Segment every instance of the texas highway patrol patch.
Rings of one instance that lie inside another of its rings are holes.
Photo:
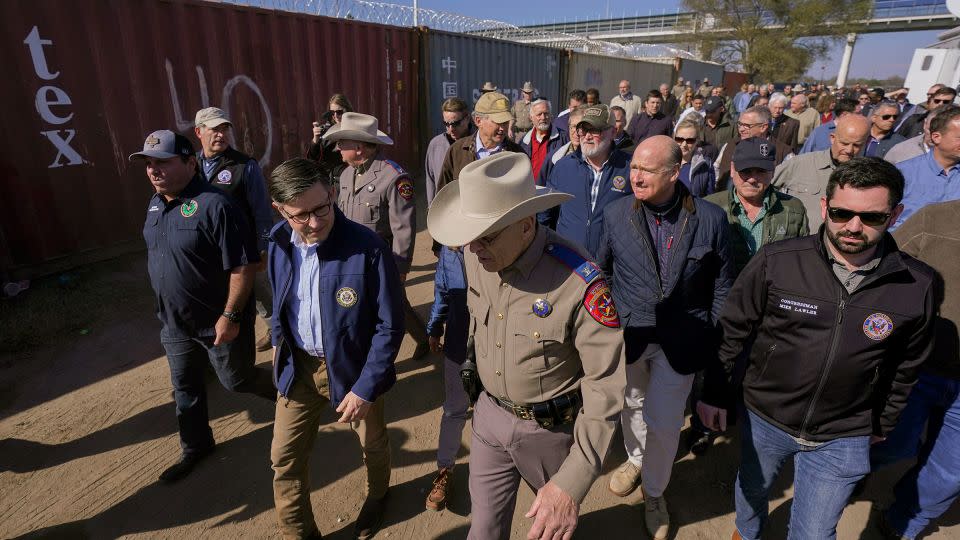
[[[222,170],[217,176],[217,183],[222,184],[230,184],[232,179],[232,173],[228,170]]]
[[[413,199],[414,195],[414,187],[412,181],[408,178],[404,177],[399,179],[396,185],[398,193],[403,199],[409,201]]]
[[[584,298],[583,305],[594,319],[605,326],[613,328],[619,328],[620,324],[619,317],[609,287],[604,279],[599,279],[589,286]]]
[[[340,306],[348,308],[356,304],[357,300],[357,294],[354,289],[347,287],[343,287],[336,291],[336,298],[337,302]]]
[[[890,317],[882,313],[875,313],[868,316],[863,323],[863,331],[866,336],[872,340],[880,341],[889,336],[892,331],[894,326]]]
[[[196,200],[191,200],[187,203],[183,203],[180,208],[180,211],[183,217],[188,218],[193,216],[197,212],[198,208],[198,204]]]

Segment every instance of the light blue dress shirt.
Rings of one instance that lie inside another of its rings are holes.
[[[485,158],[500,152],[502,149],[502,144],[498,145],[491,149],[486,149],[483,145],[481,141],[479,132],[478,130],[476,137],[475,145],[477,157],[478,160]]]
[[[940,202],[945,202],[960,199],[960,165],[955,165],[948,170],[943,169],[934,158],[934,150],[925,154],[897,163],[896,167],[903,173],[905,180],[905,187],[903,200],[904,210],[891,230],[895,229],[914,213],[927,205]]]
[[[306,244],[295,230],[290,237],[293,245],[292,284],[295,288],[287,308],[288,319],[291,323],[293,337],[298,347],[313,356],[323,357],[322,328],[319,295],[320,262],[317,253],[317,244]]]

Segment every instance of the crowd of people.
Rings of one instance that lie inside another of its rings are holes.
[[[226,389],[253,393],[276,403],[271,459],[278,526],[284,538],[322,538],[310,503],[309,463],[324,408],[329,402],[358,435],[366,471],[365,500],[354,525],[355,538],[372,538],[381,526],[390,488],[391,460],[385,412],[396,374],[394,366],[405,332],[418,342],[413,358],[442,355],[443,388],[422,390],[444,394],[434,477],[424,507],[442,511],[454,491],[453,476],[469,411],[473,409],[469,456],[470,540],[508,539],[521,478],[536,493],[528,539],[570,538],[577,526],[579,507],[599,475],[619,431],[627,458],[606,479],[608,489],[620,498],[642,489],[644,522],[652,539],[664,540],[672,529],[666,493],[688,409],[692,417],[686,445],[701,457],[735,418],[741,436],[732,539],[760,539],[767,519],[769,489],[790,457],[796,469],[788,539],[833,539],[844,507],[873,470],[913,457],[917,463],[897,482],[894,503],[880,514],[879,527],[892,539],[916,539],[949,508],[960,492],[960,349],[956,290],[960,289],[960,113],[955,90],[938,83],[929,89],[926,103],[909,104],[904,89],[886,94],[880,89],[745,84],[731,96],[722,85],[680,79],[637,96],[626,79],[607,105],[595,89],[571,91],[565,104],[550,103],[527,81],[514,104],[489,81],[474,104],[452,97],[440,105],[444,130],[430,140],[424,160],[427,228],[435,243],[434,301],[426,323],[412,310],[404,291],[417,233],[417,183],[409,172],[381,154],[393,141],[373,116],[355,112],[346,96],[334,94],[302,157],[279,164],[266,180],[256,161],[229,147],[230,118],[216,107],[199,110],[195,120],[199,151],[180,133],[153,131],[130,160],[142,160],[154,190],[143,230],[172,381],[183,455],[159,477],[166,484],[183,478],[216,447],[207,416],[204,370],[209,363]],[[255,351],[273,349],[273,374],[255,367]],[[255,340],[256,312],[268,322],[269,333]]]

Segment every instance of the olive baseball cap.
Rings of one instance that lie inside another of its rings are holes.
[[[576,127],[586,123],[592,128],[602,130],[611,127],[609,107],[603,104],[590,106],[584,109],[582,118]]]
[[[213,128],[224,123],[233,125],[227,116],[226,112],[219,108],[215,107],[208,107],[197,111],[195,118],[195,127],[205,126],[209,128]]]
[[[159,130],[151,133],[145,140],[142,151],[131,154],[128,158],[131,162],[138,158],[143,158],[150,157],[158,159],[166,159],[178,156],[188,156],[194,154],[194,150],[190,141],[185,137],[168,130]]]
[[[474,112],[487,115],[491,120],[497,123],[502,123],[509,122],[512,118],[510,111],[510,100],[504,95],[497,92],[489,92],[480,96],[474,108]]]

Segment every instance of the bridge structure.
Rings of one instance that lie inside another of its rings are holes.
[[[678,10],[671,13],[665,12],[640,16],[578,21],[522,26],[517,29],[517,36],[510,36],[508,32],[503,32],[504,38],[526,43],[550,45],[555,41],[565,40],[563,36],[576,35],[590,39],[623,44],[634,43],[680,43],[696,41],[699,36],[724,34],[730,30],[717,27],[711,17],[695,12],[682,12]],[[847,35],[845,48],[837,83],[838,87],[845,84],[854,47],[858,34],[949,29],[960,25],[960,20],[948,10],[944,0],[875,0],[869,17],[854,26],[856,32]],[[772,20],[771,27],[777,26]]]

